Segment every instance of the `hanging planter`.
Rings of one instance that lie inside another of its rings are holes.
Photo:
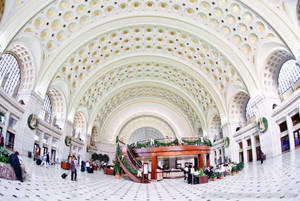
[[[224,145],[225,147],[229,147],[230,143],[230,141],[229,137],[226,137],[224,140]]]
[[[66,136],[65,139],[65,144],[66,146],[70,146],[71,142],[71,137],[70,136]]]
[[[266,118],[264,117],[258,119],[258,124],[257,125],[260,132],[261,133],[265,133],[267,131],[268,127],[268,122]]]
[[[37,115],[34,114],[30,114],[27,120],[28,127],[32,130],[36,129],[38,125]]]

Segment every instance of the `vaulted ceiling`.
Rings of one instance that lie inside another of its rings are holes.
[[[290,41],[299,40],[299,36],[289,26],[285,18],[276,15],[272,4],[266,4],[259,1],[217,0],[145,1],[79,0],[50,0],[39,2],[29,1],[14,1],[15,10],[19,12],[15,19],[23,18],[19,24],[4,24],[8,31],[14,27],[17,31],[13,30],[9,36],[4,30],[2,38],[18,40],[29,43],[37,59],[36,63],[38,70],[35,90],[43,96],[49,90],[58,90],[63,93],[67,104],[67,118],[73,120],[77,111],[86,111],[87,122],[98,125],[99,129],[114,109],[130,99],[145,97],[149,97],[161,99],[177,107],[189,120],[191,125],[200,124],[202,128],[207,128],[209,117],[217,115],[214,119],[220,119],[227,122],[230,110],[228,106],[231,99],[234,95],[242,92],[247,93],[249,97],[260,95],[262,91],[262,83],[257,79],[260,66],[265,58],[261,58],[265,47],[275,48],[275,44],[292,52],[296,52],[296,45]],[[280,25],[285,25],[285,32],[279,30]],[[8,43],[1,41],[1,47],[6,47]],[[34,40],[39,42],[39,48],[36,48]]]

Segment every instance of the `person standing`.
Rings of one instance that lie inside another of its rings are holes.
[[[19,154],[17,150],[15,153],[10,155],[9,160],[10,163],[13,168],[17,178],[19,181],[23,182],[22,172],[21,170],[21,166],[18,156]]]
[[[50,165],[50,159],[49,152],[47,152],[46,157],[46,164],[49,165]]]
[[[261,164],[263,164],[264,156],[264,154],[261,150],[260,155]]]
[[[77,177],[77,174],[75,162],[75,156],[72,156],[72,159],[70,167],[71,171],[71,179],[72,181],[76,181]]]

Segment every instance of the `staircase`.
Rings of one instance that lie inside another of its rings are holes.
[[[117,153],[116,156],[120,164],[120,165],[125,172],[129,177],[132,180],[138,183],[142,183],[143,182],[142,178],[137,176],[137,174],[132,173],[126,166],[123,162],[123,161],[119,156]],[[129,167],[137,172],[139,169],[135,164],[136,162],[131,160],[129,156],[128,155],[128,150],[126,146],[122,146],[124,147],[120,147],[119,152],[120,150],[121,155],[123,155],[126,162]]]

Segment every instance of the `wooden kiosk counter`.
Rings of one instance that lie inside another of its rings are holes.
[[[156,169],[157,171],[157,157],[164,156],[174,156],[193,155],[197,155],[198,157],[198,167],[203,168],[204,166],[204,155],[206,155],[207,159],[207,166],[210,166],[209,161],[209,159],[210,147],[205,145],[181,145],[173,146],[175,145],[171,146],[151,147],[141,148],[137,148],[133,149],[133,154],[134,152],[135,157],[150,157],[151,159],[151,178],[156,179],[157,174]]]

